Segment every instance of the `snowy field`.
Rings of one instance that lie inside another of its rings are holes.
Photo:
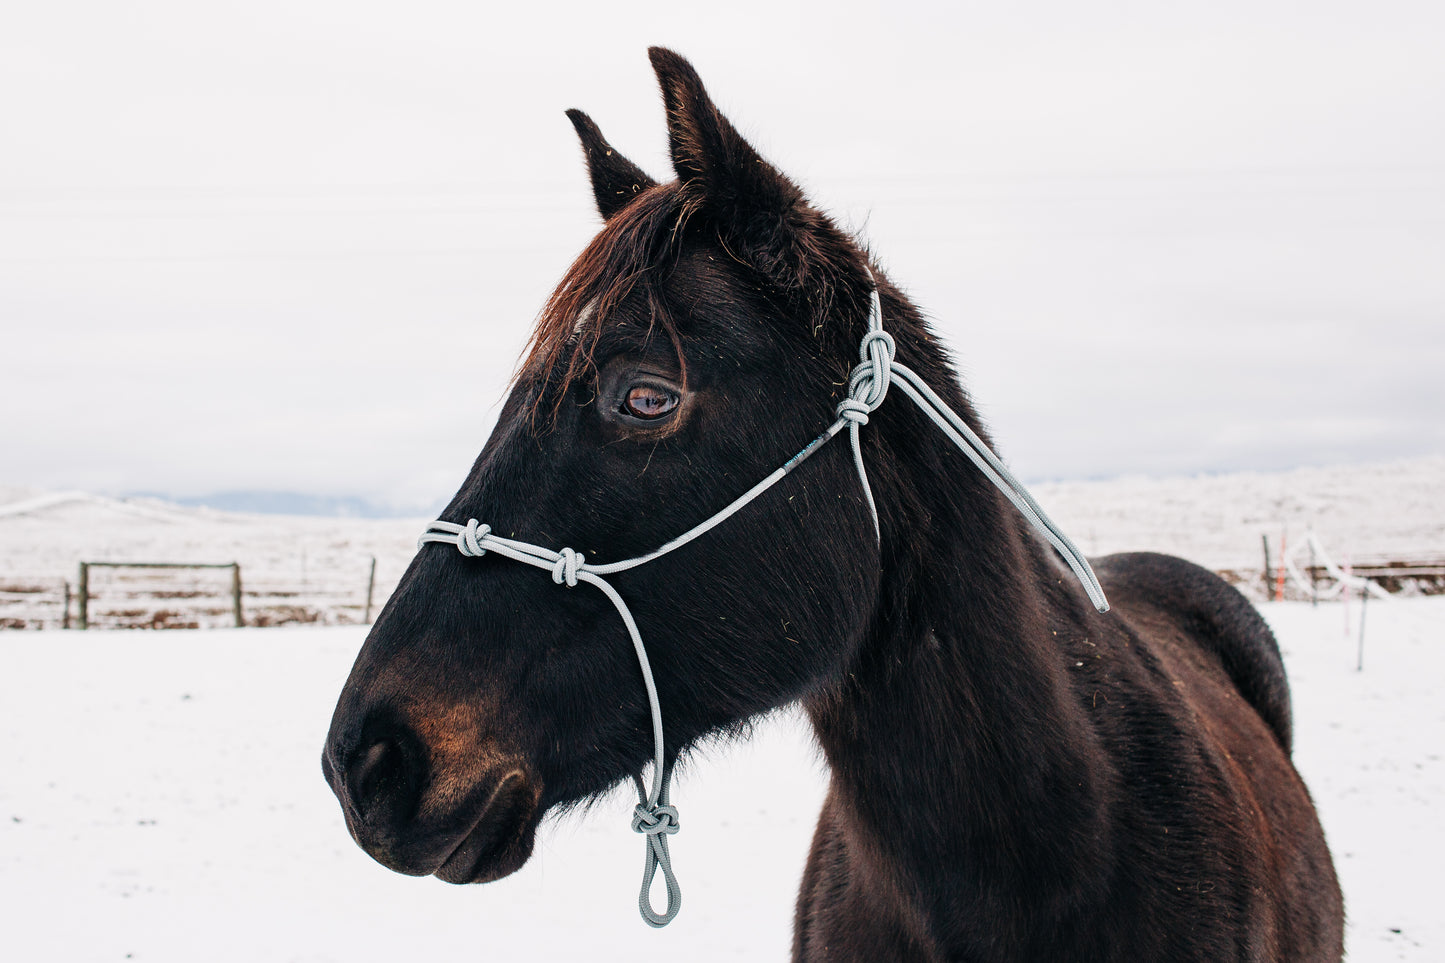
[[[366,857],[350,840],[317,761],[332,707],[365,629],[357,626],[181,632],[0,632],[0,957],[23,961],[387,961],[406,959],[683,960],[783,959],[789,944],[791,905],[823,787],[823,770],[802,725],[790,714],[772,719],[749,744],[714,749],[684,772],[675,792],[685,827],[672,849],[686,900],[680,918],[664,931],[651,931],[637,917],[635,901],[643,848],[629,828],[625,796],[545,829],[532,862],[514,878],[476,888],[394,875]],[[1284,646],[1294,685],[1299,765],[1316,796],[1347,894],[1351,961],[1445,959],[1445,926],[1439,910],[1438,869],[1445,856],[1440,806],[1445,797],[1445,705],[1437,691],[1445,663],[1445,597],[1370,602],[1363,672],[1355,671],[1358,604],[1347,636],[1343,606],[1282,603],[1263,607]]]
[[[665,931],[651,931],[635,913],[643,846],[628,827],[631,799],[625,794],[543,829],[533,861],[515,877],[479,888],[394,876],[352,844],[318,763],[333,704],[366,629],[347,625],[180,632],[0,631],[0,960],[387,961],[444,955],[466,959],[632,960],[644,955],[681,960],[782,959],[788,953],[792,902],[822,794],[825,773],[803,724],[790,713],[772,718],[748,744],[711,748],[681,774],[675,793],[685,827],[672,846],[685,897],[682,915]],[[1263,604],[1284,648],[1294,687],[1298,764],[1316,796],[1346,892],[1352,961],[1445,960],[1445,926],[1438,908],[1438,868],[1445,859],[1445,703],[1437,692],[1445,663],[1445,597],[1369,602],[1363,672],[1356,669],[1360,604]],[[1445,457],[1386,464],[1193,478],[1068,482],[1033,487],[1043,503],[1089,553],[1160,548],[1218,568],[1259,566],[1259,536],[1300,538],[1308,527],[1342,556],[1438,557],[1445,554]],[[72,577],[77,559],[239,560],[253,577],[357,580],[362,558],[378,557],[378,602],[410,558],[420,521],[247,516],[86,495],[0,489],[0,577]]]

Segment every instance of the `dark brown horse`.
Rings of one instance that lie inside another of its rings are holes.
[[[807,710],[832,773],[797,906],[794,957],[809,960],[1339,960],[1343,903],[1317,816],[1290,758],[1290,698],[1278,651],[1266,625],[1242,597],[1207,571],[1166,555],[1115,555],[1095,564],[1114,610],[1097,613],[1067,568],[998,489],[907,399],[889,399],[861,435],[879,523],[877,532],[847,444],[831,444],[721,525],[663,558],[607,577],[639,626],[656,682],[667,764],[703,737],[739,731],[752,716],[797,701]],[[550,299],[496,429],[443,517],[456,529],[478,518],[496,535],[609,561],[643,556],[722,509],[832,423],[858,357],[875,283],[897,356],[986,439],[947,355],[914,307],[855,243],[753,150],[715,108],[688,62],[654,48],[677,180],[658,184],[612,149],[585,115],[572,111],[605,224]],[[538,823],[549,811],[595,797],[645,769],[654,754],[652,715],[630,634],[603,591],[554,585],[575,580],[577,558],[558,558],[554,577],[496,552],[466,558],[466,532],[421,550],[363,646],[337,706],[322,761],[357,843],[390,869],[457,882],[486,882],[516,871],[529,857]]]

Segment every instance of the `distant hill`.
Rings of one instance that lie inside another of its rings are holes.
[[[128,497],[149,497],[184,506],[208,508],[228,512],[346,518],[412,518],[430,514],[426,508],[379,505],[357,496],[337,496],[277,491],[226,491],[197,496],[175,496],[155,492],[133,493]]]

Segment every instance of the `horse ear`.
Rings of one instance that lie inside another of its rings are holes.
[[[784,215],[802,200],[802,191],[763,159],[716,108],[692,65],[678,53],[662,47],[651,47],[649,53],[665,102],[672,160],[680,181],[702,196],[713,212],[740,215],[744,218],[757,212]]]
[[[576,108],[565,111],[581,141],[587,162],[597,208],[604,220],[609,219],[629,203],[636,194],[656,184],[647,174],[611,147],[589,116]]]
[[[652,47],[648,51],[664,97],[672,159],[678,178],[697,209],[705,210],[718,224],[732,249],[791,295],[803,294],[826,279],[847,243],[826,218],[808,205],[802,190],[760,156],[713,104],[693,66],[681,56],[667,48]]]

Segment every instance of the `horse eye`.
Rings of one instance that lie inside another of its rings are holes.
[[[680,401],[677,395],[662,389],[649,385],[634,385],[628,391],[623,403],[626,413],[636,418],[649,420],[659,418],[675,409]]]

